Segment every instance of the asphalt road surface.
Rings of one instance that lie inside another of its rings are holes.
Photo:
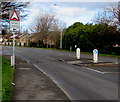
[[[118,73],[109,73],[103,74],[93,70],[89,70],[89,68],[85,68],[83,67],[77,66],[60,61],[59,60],[63,58],[66,59],[70,59],[75,58],[75,53],[59,51],[48,50],[35,48],[28,48],[16,47],[15,50],[15,55],[24,59],[33,64],[37,69],[42,71],[54,81],[64,92],[71,100],[118,100],[119,96],[118,92],[119,87],[118,80]],[[12,47],[3,47],[3,49],[2,54],[11,55],[12,55]],[[118,58],[100,57],[99,60],[106,61],[118,62]],[[87,58],[92,58],[92,55],[90,55],[82,54],[82,57]]]

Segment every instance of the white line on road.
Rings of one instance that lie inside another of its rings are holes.
[[[87,67],[83,67],[81,68],[85,68],[92,71],[102,74],[106,74],[105,73],[98,70],[92,69]]]
[[[42,72],[47,76],[60,88],[71,101],[72,99],[68,93],[61,87],[55,79],[55,78],[49,75],[36,65],[34,65],[36,68]]]
[[[29,64],[31,63],[27,60],[25,61]]]
[[[106,74],[119,74],[120,72],[103,72]]]
[[[36,65],[34,65],[37,69],[43,72],[43,73],[49,77],[45,72]]]

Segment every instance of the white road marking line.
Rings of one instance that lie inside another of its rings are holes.
[[[105,73],[98,70],[92,69],[87,67],[83,67],[81,68],[85,68],[92,71],[97,72],[101,74],[105,74]]]
[[[31,70],[31,68],[18,68],[21,70]]]
[[[36,68],[42,72],[49,77],[45,72],[36,65],[34,65]]]
[[[71,101],[72,99],[68,93],[59,85],[57,81],[55,81],[55,78],[49,75],[36,65],[34,65],[36,68],[42,72],[47,76],[60,88]]]
[[[31,63],[27,60],[25,61],[29,64]]]
[[[84,68],[85,68],[92,71],[97,72],[101,74],[119,74],[120,72],[104,72],[97,70],[86,67],[81,67]]]
[[[120,72],[103,72],[106,74],[119,74]]]

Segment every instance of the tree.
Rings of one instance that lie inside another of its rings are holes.
[[[47,14],[43,14],[42,16],[39,16],[35,19],[36,23],[33,29],[32,30],[34,33],[34,37],[39,44],[39,40],[43,42],[44,42],[44,45],[45,43],[47,48],[50,43],[54,43],[55,47],[56,45],[57,39],[59,38],[60,34],[60,27],[59,22],[55,17],[55,15],[51,13],[52,14],[49,13],[45,13]]]
[[[100,53],[107,53],[118,54],[118,52],[113,49],[112,45],[119,44],[120,44],[120,33],[118,30],[117,32],[117,27],[115,26],[111,26],[107,24],[102,23],[100,24],[94,24],[96,25],[91,24],[87,24],[83,25],[82,23],[77,22],[75,23],[66,29],[65,33],[63,37],[63,44],[64,49],[68,49],[68,51],[71,45],[72,47],[73,48],[77,45],[77,47],[80,47],[82,51],[88,51],[92,52],[93,49],[98,49]],[[76,49],[74,49],[72,49],[74,50]]]
[[[0,3],[0,8],[1,6],[0,11],[0,22],[1,20],[0,24],[0,26],[1,24],[0,29],[8,29],[9,25],[9,11],[13,9],[14,8],[23,12],[25,12],[24,8],[28,6],[29,2],[15,2],[15,0],[9,0],[11,1],[1,2]],[[20,16],[22,17],[21,18],[25,17],[27,15],[25,14]]]
[[[101,12],[99,12],[96,14],[97,16],[96,15],[93,21],[96,23],[104,23],[105,25],[105,23],[109,25],[120,25],[120,1],[116,7],[114,4],[112,4],[108,7],[106,8]]]

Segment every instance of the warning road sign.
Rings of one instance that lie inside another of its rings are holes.
[[[19,11],[14,10],[14,11],[11,12],[10,16],[10,20],[19,21],[20,20],[19,15]]]

